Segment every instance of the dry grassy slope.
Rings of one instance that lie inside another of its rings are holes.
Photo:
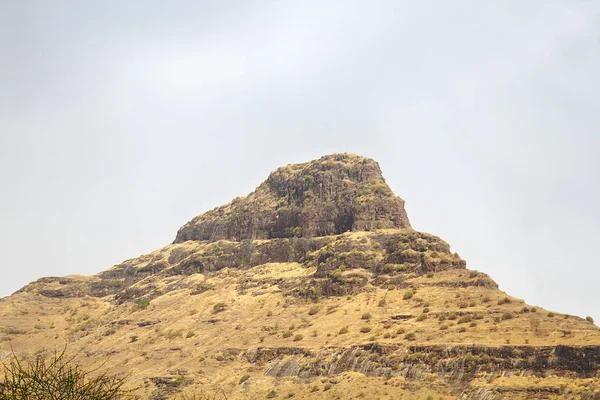
[[[80,276],[42,278],[0,302],[0,358],[33,357],[43,350],[66,349],[87,367],[102,365],[117,374],[130,374],[130,383],[140,398],[165,399],[187,392],[221,390],[229,399],[264,398],[332,399],[465,398],[476,400],[551,398],[599,399],[600,334],[596,326],[578,317],[554,314],[539,307],[534,308],[500,291],[489,276],[466,269],[466,263],[439,237],[412,230],[401,199],[392,194],[375,161],[346,153],[277,169],[254,193],[197,217],[180,229],[174,244],[120,264],[89,278]]]
[[[408,231],[387,231],[379,232],[357,232],[326,238],[324,247],[307,253],[304,262],[266,263],[241,269],[228,268],[200,273],[173,274],[181,263],[200,254],[209,257],[217,244],[184,241],[125,263],[130,268],[142,269],[151,263],[165,268],[134,283],[129,290],[144,296],[116,301],[118,294],[99,297],[84,292],[100,277],[81,277],[31,284],[19,293],[0,301],[0,358],[12,349],[21,356],[31,356],[43,349],[61,348],[66,343],[84,365],[106,362],[115,373],[129,373],[141,397],[168,397],[182,390],[222,388],[230,398],[263,398],[274,389],[280,399],[293,392],[295,398],[425,398],[430,395],[452,397],[466,388],[482,398],[490,394],[488,387],[511,388],[510,398],[533,398],[531,392],[518,392],[519,388],[542,387],[546,396],[557,390],[562,394],[565,387],[587,389],[599,383],[596,379],[576,379],[551,375],[544,377],[494,377],[492,368],[475,375],[464,384],[458,385],[442,375],[427,370],[422,351],[409,351],[410,346],[459,345],[511,346],[600,345],[600,334],[594,325],[578,317],[553,314],[539,307],[533,308],[497,289],[489,278],[463,268],[442,269],[445,264],[425,263],[439,272],[426,273],[408,264],[398,270],[383,266],[377,273],[373,270],[385,253],[384,239],[424,235]],[[379,250],[364,267],[336,268],[339,252],[318,267],[313,262],[322,253],[349,242],[366,252]],[[363,276],[364,285],[341,285],[348,293],[313,299],[295,290],[306,283],[356,280]],[[337,372],[329,375],[322,370],[347,349],[376,344],[386,349],[383,356],[372,350],[359,350],[353,369],[339,366]],[[389,370],[379,370],[369,364],[387,363]],[[404,369],[410,365],[422,366],[417,373]],[[315,278],[323,268],[327,271],[325,278]],[[372,375],[398,375],[390,379]],[[239,381],[247,373],[248,379],[243,385]],[[152,299],[146,309],[143,299]],[[48,297],[62,294],[76,297]],[[121,264],[112,270],[124,271]],[[270,242],[254,242],[257,247]],[[408,291],[415,293],[407,300]]]

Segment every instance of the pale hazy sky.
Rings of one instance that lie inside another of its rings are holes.
[[[172,242],[178,227],[201,212],[252,191],[277,166],[314,159],[328,153],[348,151],[377,159],[391,188],[404,199],[414,228],[441,236],[467,261],[468,267],[490,273],[502,289],[533,304],[568,313],[600,317],[600,213],[600,2],[587,0],[421,1],[60,1],[0,0],[0,296],[8,295],[38,277],[81,273],[89,275]]]

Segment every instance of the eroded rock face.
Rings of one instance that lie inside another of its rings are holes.
[[[402,198],[395,196],[384,180],[378,163],[371,159],[349,154],[335,154],[307,163],[291,165],[277,169],[254,192],[243,198],[238,198],[229,203],[198,216],[181,228],[176,235],[175,243],[191,240],[231,240],[326,236],[351,231],[361,231],[386,228],[411,228]]]

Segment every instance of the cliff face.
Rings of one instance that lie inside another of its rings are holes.
[[[222,239],[233,240],[324,236],[352,231],[365,231],[384,228],[411,228],[404,206],[404,201],[394,195],[384,179],[378,164],[374,160],[349,154],[328,155],[312,162],[285,166],[272,172],[266,181],[247,197],[235,199],[230,203],[207,212],[193,219],[178,231],[175,243],[191,240],[206,240],[213,241]]]

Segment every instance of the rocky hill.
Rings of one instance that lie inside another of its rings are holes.
[[[178,231],[174,244],[124,262],[94,276],[44,277],[0,301],[0,357],[34,357],[39,351],[65,347],[84,365],[103,365],[116,374],[129,374],[130,383],[140,398],[163,399],[202,393],[230,399],[262,398],[467,399],[599,398],[600,332],[591,321],[529,305],[502,292],[487,274],[466,268],[466,262],[438,237],[411,229],[402,201],[388,188],[376,161],[354,155],[340,154],[277,169],[252,193],[194,218]]]

